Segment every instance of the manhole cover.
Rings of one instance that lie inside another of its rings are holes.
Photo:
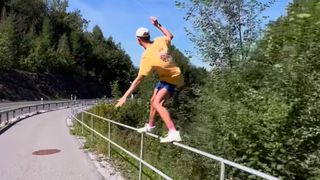
[[[49,155],[57,153],[58,153],[62,150],[56,149],[42,149],[44,150],[39,150],[32,153],[34,155]]]

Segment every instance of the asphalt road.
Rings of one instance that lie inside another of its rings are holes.
[[[103,179],[85,153],[80,149],[80,145],[76,139],[70,135],[68,127],[66,125],[66,119],[70,113],[70,109],[64,109],[38,115],[26,119],[16,124],[1,135],[0,136],[0,180],[83,180],[90,180]],[[50,155],[32,155],[36,151],[43,150],[45,149],[56,149],[61,151]]]

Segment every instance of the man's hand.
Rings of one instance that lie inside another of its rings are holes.
[[[128,97],[132,94],[144,78],[144,76],[142,75],[138,75],[135,80],[134,80],[129,88],[126,92],[118,101],[118,102],[115,106],[116,108],[120,107],[126,102],[127,98]]]
[[[158,27],[159,24],[157,18],[152,16],[150,16],[151,23],[155,26]]]
[[[171,41],[173,38],[173,36],[170,31],[169,31],[165,28],[162,26],[161,25],[158,21],[156,17],[150,16],[151,23],[156,27],[166,36],[169,41]]]
[[[126,99],[127,98],[123,97],[119,99],[118,102],[115,106],[117,108],[121,107],[126,101]]]

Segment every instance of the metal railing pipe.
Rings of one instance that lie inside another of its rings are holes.
[[[224,178],[225,170],[225,165],[229,165],[230,166],[257,176],[270,180],[279,180],[279,178],[274,177],[270,175],[266,174],[256,170],[242,165],[225,159],[221,157],[217,156],[214,155],[200,150],[177,142],[173,142],[172,144],[179,147],[197,154],[202,155],[209,158],[220,162],[221,163],[221,167],[220,178]],[[137,128],[132,127],[115,121],[105,118],[89,112],[87,111],[83,111],[84,113],[89,114],[93,116],[106,121],[110,123],[136,131],[137,131]],[[151,133],[144,133],[150,136],[155,138],[159,138],[159,136]]]

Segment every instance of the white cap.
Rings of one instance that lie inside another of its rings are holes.
[[[137,29],[136,34],[137,37],[149,37],[150,35],[149,30],[147,28],[141,27]]]

